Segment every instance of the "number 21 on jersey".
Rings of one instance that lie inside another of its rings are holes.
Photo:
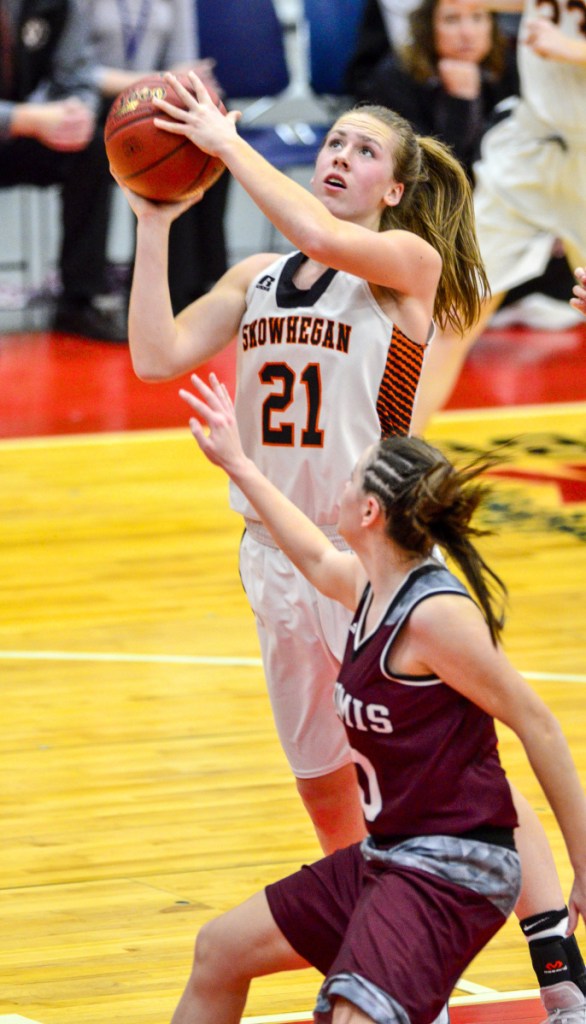
[[[303,447],[323,447],[323,432],[319,427],[319,416],[321,408],[322,391],[320,367],[318,363],[309,363],[298,376],[298,380],[305,387],[300,398],[296,392],[297,374],[286,362],[266,363],[258,375],[262,383],[275,389],[263,400],[262,411],[262,444],[291,447],[298,443]],[[287,422],[284,414],[291,406],[294,400],[305,402],[306,413],[305,424],[298,439],[295,438],[295,423]]]

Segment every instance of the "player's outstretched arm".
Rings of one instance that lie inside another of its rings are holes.
[[[577,282],[573,289],[573,297],[570,301],[570,305],[579,311],[582,315],[586,316],[586,268],[579,267],[573,272]]]
[[[233,405],[226,387],[211,372],[208,385],[195,374],[191,377],[195,393],[180,388],[179,395],[203,421],[195,417],[190,418],[190,428],[201,450],[212,463],[222,468],[249,500],[278,545],[313,585],[323,593],[352,609],[356,607],[359,594],[366,581],[358,559],[348,553],[337,550],[314,523],[310,520],[271,483],[245,454],[242,448]]]
[[[569,905],[571,930],[575,929],[579,915],[586,921],[586,796],[566,739],[556,717],[509,661],[501,647],[494,645],[478,607],[451,595],[441,595],[421,603],[412,616],[410,622],[412,645],[419,645],[424,670],[431,671],[495,718],[514,731],[522,743],[533,770],[549,802],[564,838],[575,876]]]

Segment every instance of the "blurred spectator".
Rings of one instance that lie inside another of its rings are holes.
[[[219,92],[220,87],[213,74],[213,60],[198,60],[194,0],[124,0],[90,0],[88,7],[91,37],[96,62],[95,82],[105,100],[101,116],[104,121],[113,98],[140,78],[153,72],[170,69],[178,73],[193,68],[206,84]],[[227,270],[227,260],[224,223],[229,177],[226,173],[205,196],[203,200],[190,209],[172,225],[169,253],[169,277],[173,307],[177,312],[204,293]]]
[[[345,72],[345,80],[349,94],[358,97],[367,89],[373,70],[380,60],[391,52],[399,50],[411,41],[410,16],[417,6],[417,0],[365,0],[356,46]],[[499,27],[511,46],[515,44],[520,17],[518,13],[498,11],[497,15]]]
[[[461,338],[447,327],[436,335],[427,353],[413,417],[413,430],[422,434],[434,413],[444,406],[456,382],[465,358],[486,325],[495,322],[494,313],[512,288],[534,282],[551,258],[552,245],[561,243],[569,267],[583,266],[586,253],[586,225],[583,182],[586,178],[586,159],[582,111],[586,85],[586,39],[582,20],[574,18],[574,12],[564,6],[552,11],[543,9],[537,0],[525,0],[517,53],[521,94],[509,116],[488,130],[482,141],[481,158],[475,165],[475,211],[478,242],[492,293],[485,301],[477,324]],[[533,325],[552,331],[580,321],[580,311],[566,304],[573,285],[573,276],[566,271],[569,278],[560,304],[564,321],[540,301],[531,311]]]
[[[520,14],[492,13],[489,5],[465,0],[424,0],[417,8],[411,0],[366,0],[357,46],[346,72],[347,86],[357,101],[378,102],[395,109],[412,122],[419,133],[435,135],[451,146],[473,179],[473,163],[479,156],[480,144],[485,132],[513,109],[520,88],[515,51]],[[554,243],[545,271],[537,277],[511,289],[493,319],[495,327],[520,324],[539,329],[563,329],[572,324],[572,312],[567,305],[567,295],[572,285],[572,279],[561,245]]]
[[[450,145],[472,178],[472,164],[477,157],[482,136],[494,119],[499,103],[518,92],[515,55],[499,27],[497,16],[476,0],[424,0],[409,17],[410,34],[409,41],[394,51],[388,50],[371,69],[370,75],[356,83],[356,99],[382,104],[397,111],[409,120],[419,134],[435,136]]]
[[[96,128],[96,114],[100,100],[93,80],[86,12],[78,0],[0,0],[0,188],[29,184],[39,186],[62,185],[62,236],[59,263],[62,287],[53,325],[56,330],[109,341],[126,341],[126,324],[118,312],[101,308],[97,299],[105,291],[106,251],[110,186],[101,130]]]

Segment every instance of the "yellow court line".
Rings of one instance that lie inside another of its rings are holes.
[[[17,1014],[10,1014],[8,1015],[0,1015],[0,1024],[40,1024],[40,1022],[27,1018]]]
[[[197,655],[144,654],[125,652],[52,651],[44,650],[0,650],[0,660],[31,661],[43,661],[129,663],[202,665],[211,665],[247,667],[262,667],[261,657]],[[555,680],[562,678],[556,675]]]
[[[130,430],[119,432],[103,432],[66,435],[51,435],[40,437],[32,437],[0,439],[0,448],[29,448],[34,449],[45,448],[76,447],[95,444],[112,445],[123,443],[134,443],[157,442],[191,437],[187,421],[185,427],[160,428],[149,430]],[[0,1024],[3,1024],[1,1016]]]
[[[238,666],[243,667],[262,667],[261,657],[198,655],[182,655],[121,652],[68,651],[42,650],[0,650],[0,661],[41,661],[131,663]],[[564,683],[586,684],[586,674],[573,674],[567,673],[525,671],[518,669],[524,677],[538,681],[558,681]]]

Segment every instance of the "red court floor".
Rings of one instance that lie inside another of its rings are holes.
[[[458,1005],[450,1007],[450,1018],[451,1024],[542,1024],[544,1016],[544,1011],[539,999],[529,999],[525,998],[483,1003],[475,1002],[469,1005]],[[253,1018],[249,1019],[243,1018],[243,1024],[257,1024],[258,1019]],[[299,1020],[298,1024],[311,1024],[311,1020],[303,1021]],[[272,1024],[278,1024],[277,1017],[271,1018]]]
[[[34,333],[0,334],[0,437],[8,438],[182,426],[186,424],[185,408],[177,395],[179,381],[156,385],[139,382],[133,373],[127,347],[42,332]],[[472,351],[449,406],[454,409],[522,405],[586,400],[586,323],[557,333],[516,328],[486,331]],[[228,384],[234,381],[234,352],[230,348],[213,365]]]
[[[541,1024],[544,1017],[544,1009],[539,999],[523,999],[521,1000],[501,1001],[492,1003],[457,1006],[452,1007],[450,1011],[451,1024]]]

